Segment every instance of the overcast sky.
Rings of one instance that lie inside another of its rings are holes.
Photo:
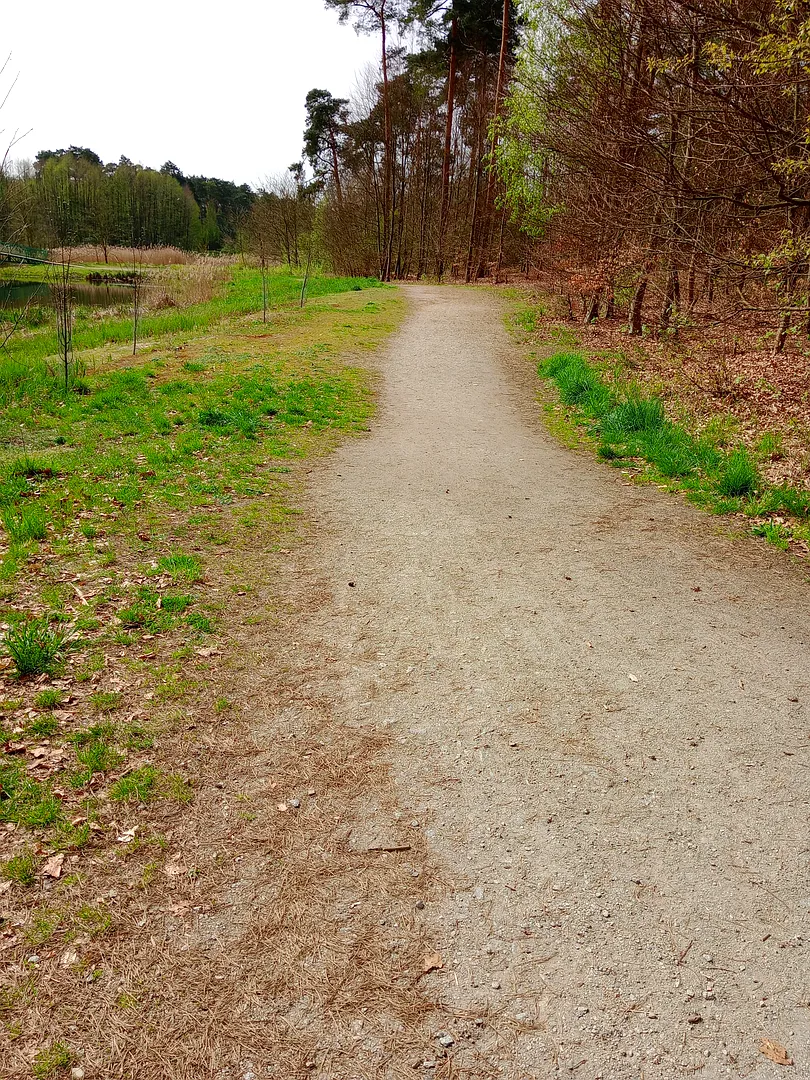
[[[106,163],[124,154],[136,162],[158,168],[169,158],[186,174],[200,174],[254,184],[301,157],[305,94],[315,86],[348,97],[360,72],[378,56],[379,42],[338,24],[337,16],[319,0],[194,0],[134,0],[30,0],[26,3],[4,4],[0,52],[13,55],[6,73],[20,76],[0,116],[5,142],[15,130],[32,130],[11,154],[15,158],[33,158],[38,150],[80,145],[92,148]],[[4,78],[0,99],[11,81]]]

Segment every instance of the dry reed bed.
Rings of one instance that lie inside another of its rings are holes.
[[[112,268],[121,267],[130,267],[134,265],[162,266],[194,264],[201,256],[196,253],[169,246],[147,247],[133,251],[133,247],[113,246],[104,247],[100,245],[85,244],[66,249],[51,249],[50,257],[53,262],[69,261],[74,264],[91,264],[108,265]]]

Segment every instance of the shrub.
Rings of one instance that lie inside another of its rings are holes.
[[[59,627],[51,627],[46,618],[21,620],[7,631],[4,642],[6,652],[13,660],[19,675],[24,676],[48,673],[52,671],[67,640],[65,633]]]

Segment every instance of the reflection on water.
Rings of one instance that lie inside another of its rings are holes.
[[[46,282],[0,281],[0,308],[23,308],[27,305],[53,305],[53,296],[51,286]],[[75,282],[70,285],[75,304],[96,307],[110,307],[131,302],[131,288],[126,285],[91,284]]]

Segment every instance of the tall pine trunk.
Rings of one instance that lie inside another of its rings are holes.
[[[437,274],[440,281],[444,273],[446,236],[450,202],[450,178],[452,139],[455,103],[455,92],[457,72],[457,41],[458,25],[457,18],[454,13],[451,24],[450,43],[450,56],[448,80],[446,117],[443,160],[437,266]]]

